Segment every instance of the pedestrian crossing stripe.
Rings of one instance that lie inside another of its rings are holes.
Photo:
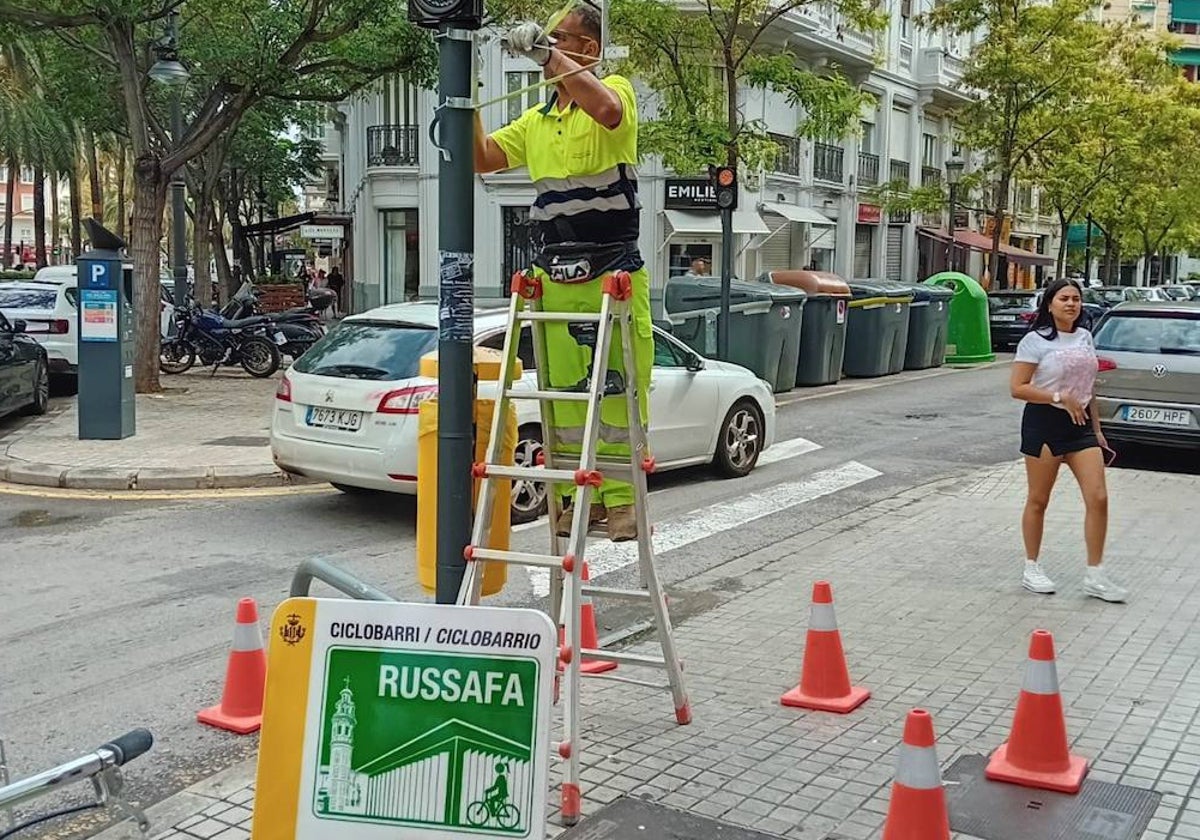
[[[399,832],[415,838],[507,837],[540,839],[544,834],[550,718],[556,632],[547,615],[535,610],[296,598],[281,603],[273,618],[252,830],[252,840],[372,840]]]

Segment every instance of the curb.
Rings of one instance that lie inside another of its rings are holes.
[[[74,467],[32,462],[0,455],[0,481],[12,484],[51,488],[106,491],[164,491],[230,489],[274,487],[311,484],[311,480],[290,474],[272,466],[241,466],[108,468]]]

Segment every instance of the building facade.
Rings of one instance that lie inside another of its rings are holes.
[[[970,37],[952,38],[915,28],[922,0],[893,3],[889,28],[874,35],[856,32],[829,10],[806,6],[778,20],[769,31],[762,48],[788,48],[813,68],[836,66],[871,96],[857,131],[842,139],[814,143],[794,136],[801,114],[782,98],[755,88],[741,91],[745,117],[763,121],[781,149],[772,171],[758,173],[754,190],[744,187],[734,217],[734,274],[751,279],[765,271],[810,266],[853,279],[880,278],[914,280],[946,267],[950,252],[946,214],[885,213],[871,199],[876,186],[899,180],[913,186],[943,179],[945,161],[954,153],[952,112],[966,101],[959,84]],[[327,164],[337,163],[337,203],[354,220],[345,260],[351,264],[351,298],[354,310],[437,295],[438,155],[428,131],[437,96],[391,76],[369,92],[342,103],[326,131]],[[666,171],[655,159],[645,159],[639,169],[639,192],[643,207],[639,245],[652,274],[655,298],[669,278],[686,272],[696,257],[721,266],[720,218],[705,178]],[[528,209],[535,195],[524,169],[482,176],[475,181],[476,300],[506,298],[510,275],[530,264]],[[504,54],[494,37],[482,45],[481,101],[529,87],[541,79],[540,69],[530,61]],[[1053,230],[1030,204],[1029,212],[1009,220],[1014,248],[1054,254]],[[960,207],[957,268],[979,276],[984,263],[964,231],[983,231],[988,222],[981,212]],[[491,131],[543,100],[540,88],[508,99],[483,111],[484,126]],[[639,109],[644,120],[655,114],[654,94],[640,90]]]

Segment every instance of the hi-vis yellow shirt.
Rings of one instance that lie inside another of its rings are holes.
[[[623,110],[620,125],[609,130],[573,103],[564,109],[558,106],[556,93],[544,104],[528,109],[519,118],[491,135],[505,154],[510,168],[526,166],[538,194],[529,216],[537,226],[544,242],[572,241],[606,243],[637,241],[640,205],[637,195],[637,156],[638,114],[634,89],[627,78],[612,74],[601,81],[619,97]]]

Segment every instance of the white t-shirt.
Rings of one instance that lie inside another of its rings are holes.
[[[1084,405],[1092,400],[1094,383],[1098,372],[1097,359],[1091,334],[1086,329],[1078,328],[1072,333],[1058,332],[1056,338],[1051,340],[1036,332],[1030,332],[1023,337],[1016,350],[1014,361],[1037,364],[1031,382],[1036,388],[1071,396]]]

